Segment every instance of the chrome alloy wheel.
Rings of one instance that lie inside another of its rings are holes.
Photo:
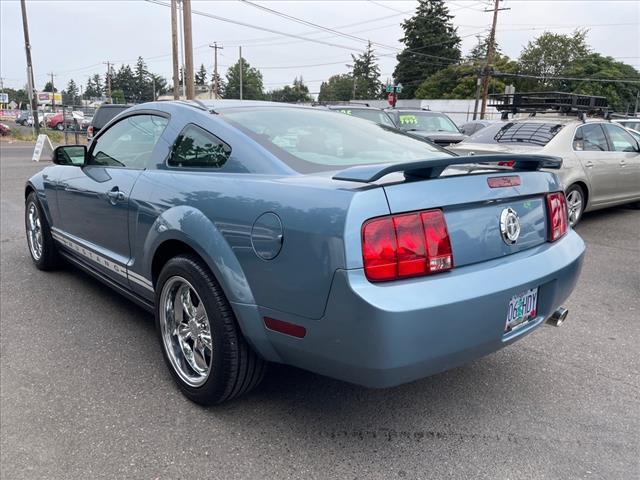
[[[159,310],[161,334],[166,352],[174,369],[181,379],[190,386],[197,387],[203,384],[207,379],[211,370],[213,354],[211,329],[207,314],[202,301],[193,287],[187,280],[179,276],[173,276],[168,279],[164,285],[160,298],[160,306]]]
[[[31,202],[27,208],[27,236],[29,248],[34,260],[38,261],[42,257],[43,249],[43,238],[42,229],[39,211],[35,203]]]
[[[568,214],[569,222],[572,227],[579,221],[582,214],[583,208],[583,197],[581,191],[577,189],[572,189],[568,194],[566,198],[567,202]]]

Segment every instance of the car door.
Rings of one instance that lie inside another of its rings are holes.
[[[618,162],[618,197],[621,201],[640,197],[640,155],[639,151],[640,147],[632,135],[623,128],[615,124],[605,124],[604,128],[608,138],[613,154]]]
[[[577,128],[574,136],[573,147],[575,153],[583,167],[589,180],[591,205],[595,206],[613,201],[618,195],[617,184],[619,169],[619,161],[611,150],[601,123],[587,123]]]
[[[163,115],[151,113],[135,113],[116,122],[94,140],[89,149],[84,167],[71,167],[73,172],[58,180],[57,198],[61,232],[74,251],[98,269],[125,284],[126,274],[123,269],[130,257],[129,230],[130,195],[136,181],[152,156],[156,144],[168,121]]]

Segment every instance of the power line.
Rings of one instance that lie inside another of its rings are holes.
[[[640,84],[640,79],[610,79],[590,78],[568,77],[556,76],[552,77],[548,76],[534,75],[514,73],[493,72],[493,76],[506,77],[517,77],[537,79],[548,80],[580,81],[588,82],[609,83],[619,83]]]

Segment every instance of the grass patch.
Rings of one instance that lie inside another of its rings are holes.
[[[26,133],[22,130],[16,129],[11,129],[11,137],[17,140],[22,141],[36,141],[37,137],[31,132]],[[52,143],[64,143],[64,134],[58,131],[44,130],[40,130],[47,135]]]

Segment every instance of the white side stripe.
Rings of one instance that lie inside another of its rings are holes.
[[[94,252],[71,240],[54,230],[51,231],[53,238],[68,248],[88,259],[112,271],[122,277],[127,278],[133,282],[151,291],[154,291],[152,282],[137,273],[130,271],[124,266],[113,262],[105,257]]]

